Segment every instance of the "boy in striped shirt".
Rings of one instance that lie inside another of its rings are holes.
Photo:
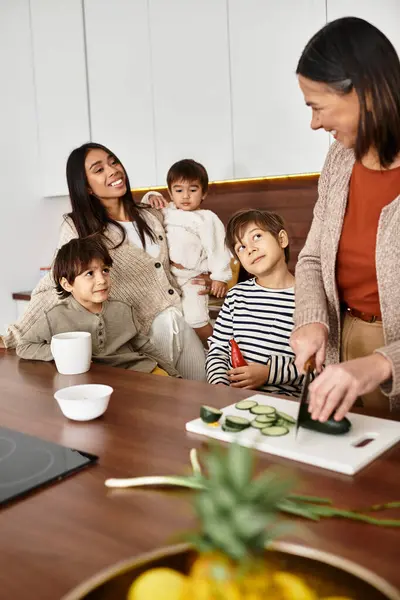
[[[228,385],[235,388],[251,389],[292,396],[300,396],[302,379],[295,366],[295,356],[289,344],[289,339],[294,325],[293,316],[295,306],[294,287],[294,277],[288,269],[289,253],[289,240],[282,218],[278,215],[264,210],[243,210],[233,215],[227,225],[226,244],[252,278],[236,285],[229,291],[215,324],[213,334],[209,339],[209,350],[206,363],[207,379],[208,383]],[[232,338],[237,342],[248,366],[232,368],[230,342]]]

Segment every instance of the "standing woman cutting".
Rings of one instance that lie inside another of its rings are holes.
[[[321,371],[324,362],[328,365],[310,386],[310,411],[313,418],[325,421],[336,409],[336,419],[341,419],[358,399],[368,408],[377,409],[400,406],[400,61],[393,46],[383,33],[365,20],[348,17],[331,22],[314,35],[305,48],[297,66],[298,81],[306,102],[312,111],[311,129],[323,129],[331,133],[336,141],[330,148],[319,182],[319,194],[310,231],[296,268],[296,302],[295,327],[291,340],[298,368],[302,370],[307,359],[316,354],[317,370]]]

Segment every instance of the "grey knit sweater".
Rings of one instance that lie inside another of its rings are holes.
[[[134,312],[131,306],[124,302],[113,300],[108,300],[103,303],[101,312],[97,314],[90,312],[70,296],[54,306],[35,322],[17,346],[17,355],[22,358],[32,360],[52,361],[51,342],[53,335],[74,331],[85,331],[91,334],[93,361],[101,364],[149,373],[158,365],[172,376],[180,376],[176,370],[150,341],[148,337],[139,333]]]
[[[295,329],[310,323],[324,323],[329,329],[329,337],[327,353],[327,363],[339,363],[340,338],[341,334],[339,298],[336,281],[336,259],[347,203],[350,178],[355,160],[353,151],[344,148],[337,142],[330,147],[319,181],[319,197],[314,209],[314,218],[304,247],[300,254],[296,269],[296,292]],[[376,251],[376,268],[385,342],[385,346],[376,350],[391,361],[393,376],[389,383],[382,385],[382,391],[390,397],[391,407],[400,408],[400,278],[399,274],[400,258],[400,195],[382,210],[378,224]]]
[[[168,251],[165,233],[161,220],[162,216],[161,212],[150,209],[144,209],[141,214],[145,217],[156,237],[157,242],[160,246],[160,255],[156,260],[141,249],[129,243],[127,237],[123,244],[115,250],[110,248],[110,254],[114,262],[111,274],[112,284],[110,298],[125,302],[133,308],[141,333],[147,334],[156,315],[168,307],[180,305],[180,291],[174,278],[170,273]],[[39,283],[33,292],[32,297],[25,312],[17,323],[10,325],[3,339],[4,344],[8,348],[16,347],[22,337],[43,314],[60,301],[55,290],[55,284],[50,272]],[[58,248],[73,238],[78,237],[74,224],[69,217],[65,217],[61,227]],[[120,241],[121,234],[115,226],[110,226],[106,233],[109,239],[111,247]]]

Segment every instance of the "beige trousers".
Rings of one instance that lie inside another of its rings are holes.
[[[367,323],[346,313],[342,317],[342,330],[340,358],[341,362],[363,357],[371,354],[378,348],[384,346],[384,339],[382,322]],[[382,393],[379,387],[375,390],[360,397],[360,401],[356,402],[355,406],[364,406],[371,409],[378,408],[383,409],[388,407],[389,398]]]

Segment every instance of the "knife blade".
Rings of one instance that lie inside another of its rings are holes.
[[[313,371],[315,370],[315,355],[307,360],[304,366],[305,374],[302,391],[299,404],[299,409],[295,429],[295,438],[297,438],[298,431],[300,424],[309,418],[307,404],[308,406],[308,388],[311,381]]]

